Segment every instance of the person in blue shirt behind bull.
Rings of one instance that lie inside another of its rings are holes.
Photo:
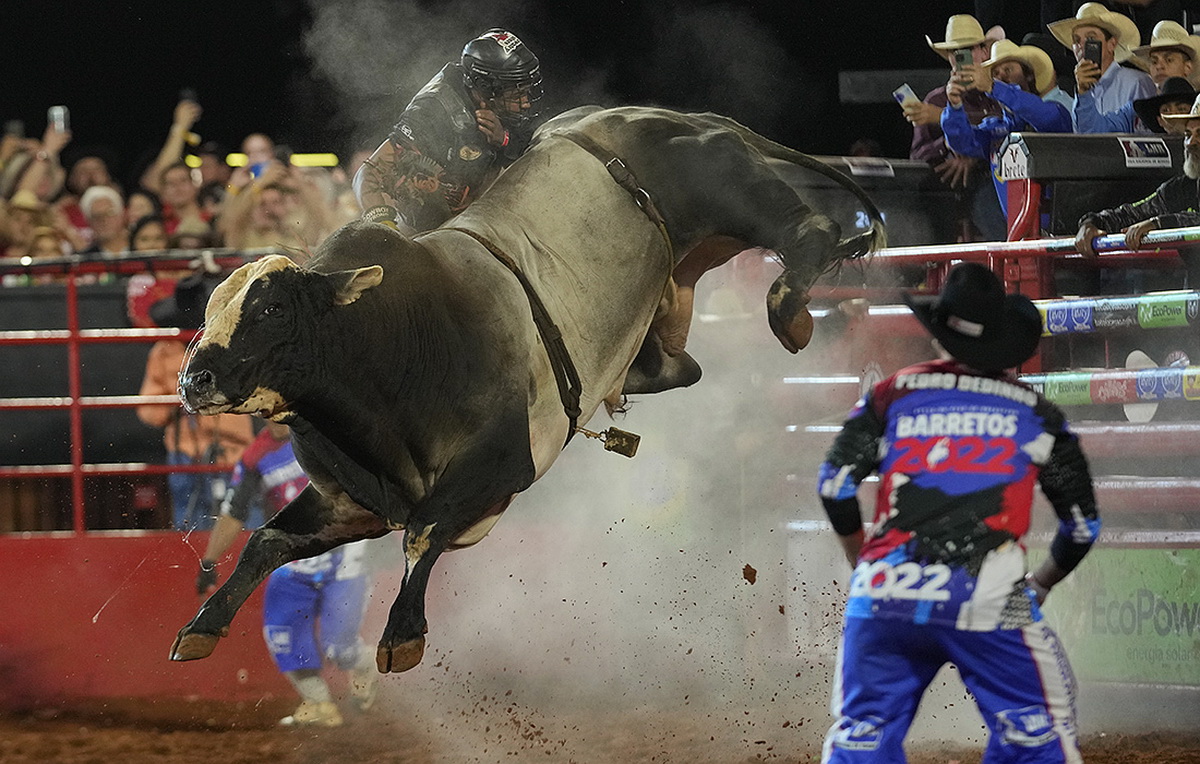
[[[819,474],[819,496],[852,570],[834,688],[835,722],[827,735],[823,763],[904,763],[903,743],[925,690],[944,664],[954,662],[990,730],[984,762],[1067,764],[1082,762],[1077,739],[1075,678],[1055,632],[1047,624],[1040,609],[1049,592],[1081,562],[1100,533],[1100,522],[1087,460],[1062,411],[1009,372],[1036,353],[1043,325],[1036,306],[1023,295],[1007,295],[995,273],[974,262],[952,268],[940,297],[906,297],[911,309],[933,336],[940,359],[909,366],[876,385],[856,404],[827,454]],[[1029,529],[1035,484],[1039,485],[1059,519],[1046,559],[1028,574],[1022,538]],[[873,525],[865,532],[856,491],[862,481],[877,470],[879,481]]]
[[[373,705],[378,688],[374,654],[358,636],[370,584],[365,540],[341,546],[317,556],[286,563],[268,577],[264,600],[264,639],[275,663],[302,697],[297,710],[280,721],[281,725],[330,727],[342,725],[344,719],[321,673],[325,659],[348,674],[353,708],[364,712]],[[200,564],[196,593],[206,597],[217,585],[216,563],[246,526],[251,502],[261,494],[273,515],[295,498],[309,482],[294,454],[288,426],[269,421],[235,466],[230,485]]]
[[[1024,131],[1049,132],[1071,132],[1071,115],[1059,102],[1042,98],[1056,88],[1053,65],[1046,52],[1033,45],[1019,46],[1007,39],[993,43],[990,58],[979,65],[966,66],[951,76],[946,88],[948,105],[942,112],[941,125],[948,146],[958,154],[988,159],[991,165],[992,176],[1001,207],[1007,216],[1007,187],[998,172],[999,149],[1010,133]],[[970,124],[963,106],[963,98],[970,89],[980,91],[998,103],[1002,110],[1000,116],[987,116],[977,125]]]

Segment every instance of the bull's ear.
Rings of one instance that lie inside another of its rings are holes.
[[[384,271],[378,264],[353,270],[341,271],[327,275],[335,289],[335,304],[341,306],[353,303],[366,291],[382,283]]]

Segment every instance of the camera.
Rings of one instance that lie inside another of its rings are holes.
[[[1095,63],[1097,67],[1101,66],[1101,41],[1096,39],[1087,39],[1084,44],[1084,58]]]

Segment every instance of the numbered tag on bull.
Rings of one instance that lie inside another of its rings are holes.
[[[590,431],[578,426],[576,431],[588,437],[598,439],[603,443],[605,450],[617,453],[630,458],[635,457],[640,441],[640,435],[612,427],[600,433]]]

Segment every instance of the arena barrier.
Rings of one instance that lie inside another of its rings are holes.
[[[118,458],[160,438],[144,432],[119,433],[104,416],[120,414],[129,420],[143,363],[123,355],[115,363],[121,373],[96,383],[93,375],[124,352],[163,337],[162,330],[129,329],[119,318],[124,305],[118,285],[80,283],[88,278],[196,265],[196,253],[0,266],[0,275],[65,277],[53,285],[29,288],[66,305],[41,325],[19,328],[0,322],[0,353],[54,353],[56,360],[16,375],[0,375],[0,417],[53,422],[60,430],[32,424],[29,448],[63,447],[62,460],[31,460],[0,442],[0,486],[28,479],[70,486],[53,497],[67,508],[61,531],[0,534],[0,575],[22,585],[5,587],[0,606],[17,617],[0,619],[0,670],[14,679],[0,687],[0,707],[24,707],[83,698],[138,697],[259,698],[285,690],[258,637],[259,593],[236,619],[233,634],[210,659],[194,664],[170,664],[164,656],[176,629],[195,612],[194,572],[206,534],[129,528],[95,510],[115,484],[133,486],[117,499],[125,509],[143,500],[135,482],[160,478],[169,470],[151,458]],[[1174,270],[1200,229],[1152,232],[1143,245],[1152,251],[1128,252],[1120,235],[1097,241],[1100,257],[1089,261],[1074,253],[1071,238],[935,246],[913,245],[884,250],[868,266],[874,273],[917,272],[917,281],[862,285],[847,278],[813,290],[818,333],[833,325],[839,300],[866,295],[874,302],[861,320],[828,332],[834,352],[817,351],[818,370],[783,374],[757,388],[773,414],[785,448],[817,461],[861,387],[929,354],[928,338],[898,299],[903,290],[936,290],[952,260],[974,259],[992,266],[1012,290],[1036,296],[1048,316],[1067,309],[1066,333],[1048,327],[1040,355],[1021,372],[1078,397],[1066,405],[1095,463],[1106,528],[1103,545],[1051,603],[1052,617],[1084,636],[1068,645],[1084,680],[1183,687],[1200,687],[1193,645],[1200,620],[1194,582],[1200,569],[1195,475],[1163,471],[1169,456],[1194,457],[1197,440],[1189,396],[1146,400],[1137,396],[1138,369],[1120,379],[1055,377],[1061,374],[1103,375],[1119,367],[1124,357],[1107,346],[1143,328],[1097,326],[1094,318],[1104,309],[1134,311],[1182,298],[1186,313],[1190,296],[1057,299],[1056,269],[1111,269],[1152,262]],[[799,509],[786,531],[798,540],[820,532],[821,549],[834,550],[815,501],[814,470],[785,476],[776,501]],[[836,629],[836,608],[802,598],[803,587],[785,586],[796,650],[813,650],[805,611],[823,613],[823,628]],[[742,256],[726,267],[747,287],[734,289],[743,304],[760,303],[778,268],[767,259]],[[1159,404],[1180,419],[1135,423],[1088,413],[1117,411],[1133,400]],[[738,336],[738,354],[770,343],[770,359],[784,358],[759,321]],[[209,259],[226,269],[264,253],[216,250]],[[1151,374],[1156,389],[1177,378],[1185,392],[1190,369]],[[81,319],[80,304],[108,305],[93,324]],[[859,177],[869,189],[900,182],[907,169],[893,178]],[[836,551],[805,563],[839,571]],[[912,204],[913,189],[901,184],[891,190],[898,203]],[[827,392],[815,407],[798,392],[817,386]],[[1132,475],[1123,466],[1132,455],[1151,470]],[[1155,326],[1146,336],[1171,335],[1188,327]],[[1072,320],[1078,309],[1093,315],[1092,329]],[[720,367],[708,364],[705,384],[719,384]],[[1036,548],[1049,529],[1042,527],[1029,546]],[[752,627],[766,634],[766,613]],[[166,498],[148,491],[151,505]],[[110,444],[114,433],[130,439]],[[1090,403],[1081,401],[1085,381]]]
[[[132,421],[131,407],[148,402],[179,403],[173,396],[137,397],[146,352],[126,350],[167,337],[188,337],[178,329],[128,329],[123,285],[97,283],[140,272],[168,273],[203,267],[229,269],[274,250],[141,253],[91,260],[75,257],[26,264],[0,263],[0,275],[6,282],[48,280],[48,285],[4,288],[5,331],[0,331],[0,362],[6,372],[0,385],[0,422],[7,437],[0,447],[0,484],[8,514],[26,486],[38,491],[69,481],[70,490],[45,490],[67,519],[63,531],[0,533],[0,598],[0,709],[11,710],[108,698],[258,700],[291,692],[271,661],[260,635],[261,589],[242,610],[220,650],[203,663],[179,664],[166,660],[173,633],[196,612],[195,574],[208,534],[156,530],[96,530],[96,510],[115,481],[133,484],[173,471],[205,471],[211,466],[173,467],[141,461],[88,462],[89,454],[104,453],[123,428],[103,415],[119,411]],[[69,455],[68,462],[27,464],[23,454],[47,445]],[[31,299],[30,328],[12,329],[19,297]],[[117,491],[116,500],[130,505],[139,499],[133,491]],[[161,444],[157,429],[133,434]],[[226,557],[236,560],[241,540]],[[162,491],[150,502],[166,500]],[[40,389],[54,394],[28,394]]]

